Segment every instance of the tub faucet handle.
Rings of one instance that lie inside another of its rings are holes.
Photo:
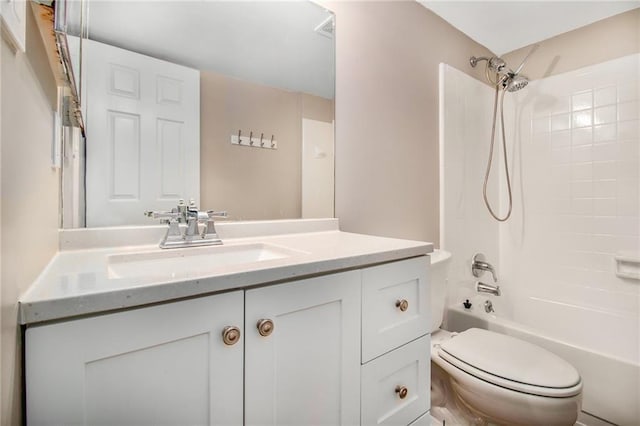
[[[494,282],[498,281],[497,275],[495,269],[486,259],[485,255],[481,253],[478,253],[473,256],[472,266],[471,264],[472,274],[478,279],[484,271],[491,273],[493,278]]]

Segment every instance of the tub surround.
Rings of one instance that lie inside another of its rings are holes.
[[[637,424],[640,418],[637,407],[639,370],[638,345],[638,287],[635,281],[615,276],[614,259],[622,251],[638,251],[638,55],[634,54],[532,82],[526,89],[505,97],[508,150],[513,171],[514,215],[503,225],[491,220],[482,201],[482,186],[489,146],[493,94],[490,89],[449,66],[443,65],[442,127],[442,186],[441,247],[454,253],[450,277],[449,303],[459,307],[466,298],[472,302],[474,310],[484,317],[484,301],[491,301],[496,313],[513,321],[513,327],[529,330],[523,335],[513,334],[553,351],[573,364],[585,379],[583,410],[615,424]],[[484,252],[498,272],[502,296],[477,296],[469,264],[474,253]],[[494,176],[490,180],[491,200],[506,200],[505,183]],[[465,328],[446,326],[453,331]],[[509,333],[499,328],[490,328],[495,331]]]
[[[140,228],[130,227],[61,231],[61,251],[56,255],[31,287],[20,300],[20,320],[23,325],[98,313],[260,285],[305,277],[381,263],[428,254],[434,249],[431,243],[377,237],[341,232],[336,219],[324,220],[307,220],[225,223],[217,224],[218,230],[224,242],[223,248],[239,247],[260,244],[287,252],[285,257],[255,262],[236,263],[212,269],[210,274],[188,272],[171,278],[164,276],[109,278],[109,256],[139,253],[168,252],[172,250],[216,250],[212,247],[162,250],[156,246],[165,231],[165,226]]]

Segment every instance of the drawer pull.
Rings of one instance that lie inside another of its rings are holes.
[[[400,311],[405,312],[408,308],[408,301],[405,299],[401,299],[403,300],[397,300],[395,304],[396,307],[400,309]]]
[[[241,333],[239,328],[234,326],[228,326],[223,329],[222,334],[223,341],[225,345],[231,346],[238,342],[240,338]]]
[[[407,397],[408,393],[408,389],[404,386],[402,386],[398,385],[397,387],[396,385],[395,391],[398,395],[400,399],[404,399]]]
[[[258,321],[257,326],[260,335],[265,337],[270,335],[273,331],[274,327],[273,321],[269,319],[262,319]]]

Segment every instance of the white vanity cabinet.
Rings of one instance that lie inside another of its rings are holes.
[[[427,259],[426,255],[376,266],[235,291],[89,317],[27,327],[26,334],[26,369],[27,421],[29,425],[144,425],[149,424],[192,425],[409,425],[429,410],[429,361]],[[241,335],[224,343],[223,330],[236,326]]]
[[[244,296],[242,291],[227,293],[76,320],[31,327],[26,330],[26,359],[27,421],[29,425],[186,425],[241,424],[243,407],[243,344],[224,345],[221,333],[225,327],[232,326],[243,330],[243,314]]]

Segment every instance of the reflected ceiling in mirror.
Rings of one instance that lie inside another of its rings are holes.
[[[141,214],[145,210],[165,210],[174,206],[179,198],[194,198],[201,209],[227,210],[232,220],[282,219],[333,216],[334,98],[334,17],[328,10],[308,1],[271,2],[109,1],[89,1],[87,9],[88,39],[83,42],[82,87],[86,101],[83,105],[86,129],[86,164],[64,164],[72,181],[63,182],[63,200],[81,200],[74,203],[64,202],[63,227],[155,224]],[[188,120],[160,105],[162,97],[196,106]],[[193,86],[177,77],[183,69],[197,72]],[[151,103],[134,105],[146,96],[161,106],[147,118]],[[233,144],[239,134],[247,146]],[[145,95],[145,86],[156,92]],[[149,181],[158,185],[149,191]],[[182,125],[190,120],[191,130]],[[179,163],[189,156],[191,162]]]
[[[200,70],[206,70],[269,86],[334,99],[333,14],[309,1],[91,1],[89,6],[89,37],[94,40]]]

